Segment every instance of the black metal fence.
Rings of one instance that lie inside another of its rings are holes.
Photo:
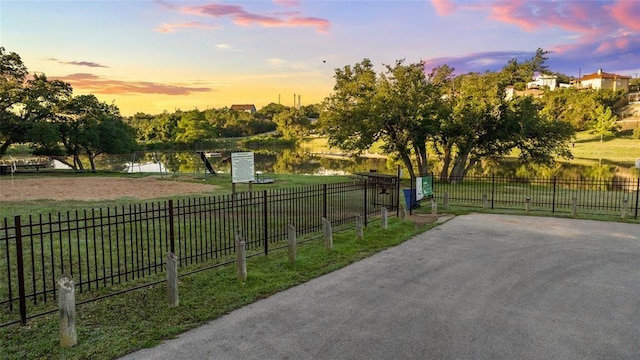
[[[576,214],[608,217],[617,217],[624,216],[637,219],[639,206],[640,179],[626,179],[622,178],[604,179],[567,179],[554,177],[550,178],[519,178],[495,176],[466,176],[463,181],[438,181],[438,176],[434,176],[434,195],[438,203],[456,206],[511,210],[512,209],[523,210],[528,209],[533,212],[549,212],[553,214]]]
[[[27,319],[53,312],[50,305],[57,296],[56,280],[63,274],[73,276],[77,290],[88,301],[114,293],[112,286],[164,272],[166,252],[176,253],[180,266],[227,259],[235,252],[234,236],[237,232],[245,239],[248,253],[255,255],[261,253],[268,254],[270,248],[286,239],[288,224],[294,225],[299,236],[322,231],[322,218],[327,218],[336,229],[347,228],[353,224],[357,215],[363,216],[366,225],[371,214],[378,214],[382,207],[397,211],[399,200],[399,182],[397,177],[358,178],[352,182],[308,186],[286,189],[241,193],[173,201],[166,201],[71,212],[62,212],[0,219],[0,327],[18,323],[25,324]]]

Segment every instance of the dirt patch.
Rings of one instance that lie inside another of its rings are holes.
[[[30,200],[83,200],[87,201],[98,200],[111,200],[123,198],[146,199],[165,197],[176,195],[185,195],[197,193],[207,193],[212,192],[219,188],[218,186],[150,177],[136,178],[88,177],[65,177],[63,178],[22,178],[13,180],[3,179],[0,183],[0,202],[10,202]]]
[[[408,215],[407,217],[409,221],[413,222],[416,226],[423,225],[433,223],[437,221],[441,215],[435,214],[414,214],[412,215]]]

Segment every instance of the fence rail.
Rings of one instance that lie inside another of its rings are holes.
[[[25,325],[27,319],[46,313],[57,297],[56,280],[64,274],[74,277],[77,292],[89,299],[110,295],[110,287],[165,272],[164,258],[169,251],[177,255],[180,267],[215,260],[226,261],[235,253],[234,234],[239,232],[246,241],[247,251],[251,254],[268,253],[270,246],[286,240],[288,224],[295,226],[299,236],[322,231],[322,218],[327,218],[337,228],[345,228],[354,223],[357,215],[363,215],[366,224],[370,215],[379,213],[382,207],[392,210],[398,208],[399,181],[397,177],[362,179],[351,182],[309,186],[157,202],[71,212],[62,212],[0,219],[0,323],[1,327],[20,322]]]
[[[449,205],[469,207],[484,207],[492,209],[515,209],[524,210],[528,204],[530,211],[558,213],[576,213],[600,216],[619,216],[624,213],[629,217],[638,218],[640,183],[640,179],[569,179],[553,177],[549,178],[518,178],[495,176],[470,176],[461,181],[437,181],[438,177],[434,175],[434,195],[438,201],[443,203],[446,199]]]

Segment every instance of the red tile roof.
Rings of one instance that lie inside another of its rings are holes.
[[[578,81],[582,81],[596,79],[630,79],[633,77],[616,74],[601,72],[595,72],[597,73],[588,74],[579,79],[578,80]]]

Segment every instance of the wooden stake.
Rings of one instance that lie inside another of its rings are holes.
[[[167,295],[169,307],[176,307],[179,305],[178,284],[178,272],[177,257],[173,252],[168,252],[166,256],[167,282]]]
[[[71,347],[77,345],[76,317],[75,290],[73,278],[64,275],[58,280],[59,300],[60,328],[60,346],[63,348]]]
[[[247,278],[246,255],[245,242],[242,236],[238,233],[236,233],[235,240],[236,253],[237,265],[237,274],[238,278],[241,282],[245,282]]]
[[[383,229],[387,229],[388,227],[388,210],[384,207],[382,207],[381,210],[381,225]]]
[[[289,223],[288,228],[288,250],[289,262],[293,264],[296,260],[297,252],[297,236],[295,227]]]
[[[356,214],[356,224],[357,238],[358,240],[362,240],[363,238],[363,221],[362,216],[358,214],[357,216]],[[403,208],[401,207],[401,209],[405,209]]]
[[[325,246],[329,251],[333,248],[333,244],[332,231],[331,222],[327,220],[327,219],[323,217],[322,219],[324,236]]]

